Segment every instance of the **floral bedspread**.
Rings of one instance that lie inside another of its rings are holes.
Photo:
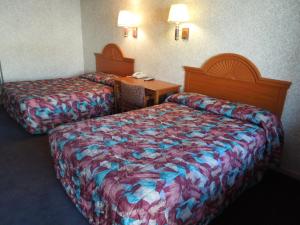
[[[282,130],[280,121],[271,113],[251,106],[238,104],[211,98],[197,94],[188,94],[184,93],[170,96],[164,104],[130,112],[63,125],[52,130],[49,137],[56,173],[67,193],[80,211],[93,224],[110,225],[144,225],[207,224],[227,205],[240,193],[259,179],[274,153],[282,147]]]
[[[4,84],[3,97],[4,106],[10,115],[12,117],[22,125],[29,133],[36,134],[46,133],[51,129],[56,126],[63,123],[85,119],[97,116],[107,115],[111,113],[113,108],[113,91],[111,87],[85,79],[77,77],[70,78],[63,78],[44,80],[31,81],[11,82]]]

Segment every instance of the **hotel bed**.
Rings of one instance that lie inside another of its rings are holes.
[[[109,43],[103,50],[102,54],[95,54],[96,60],[97,73],[89,74],[85,74],[77,77],[30,81],[10,82],[4,84],[3,93],[3,100],[4,106],[11,117],[23,126],[29,133],[36,134],[46,133],[51,129],[60,124],[75,121],[91,118],[91,117],[102,116],[111,114],[114,106],[113,83],[114,76],[122,76],[132,74],[134,70],[134,59],[124,58],[122,53],[118,46]]]
[[[277,162],[283,143],[283,131],[280,119],[286,93],[290,83],[262,78],[254,65],[242,56],[231,54],[225,54],[214,57],[206,62],[201,69],[197,68],[185,67],[185,93],[172,95],[162,104],[130,112],[63,125],[52,130],[49,137],[56,174],[71,199],[83,215],[93,224],[141,225],[146,224],[170,225],[181,224],[207,224],[241,193],[247,188],[259,181],[265,169],[273,162]],[[212,87],[216,88],[209,98],[208,93]],[[245,90],[236,95],[237,90]]]

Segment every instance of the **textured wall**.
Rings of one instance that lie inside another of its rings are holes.
[[[35,79],[59,76],[67,76],[79,73],[83,71],[83,57],[82,38],[81,21],[80,0],[11,0],[0,0],[0,59],[2,62],[4,77],[6,81]]]
[[[85,71],[95,71],[95,65],[93,53],[101,50],[104,45],[110,42],[114,42],[120,45],[126,56],[136,58],[136,70],[141,70],[155,76],[160,79],[182,84],[183,80],[183,74],[182,65],[199,66],[209,57],[222,52],[234,52],[244,55],[255,63],[265,77],[292,81],[293,85],[289,91],[283,118],[286,134],[286,146],[283,159],[283,169],[300,178],[300,69],[300,0],[294,0],[228,0],[224,1],[216,0],[200,0],[180,1],[185,2],[189,5],[191,20],[188,25],[191,29],[189,41],[180,41],[176,42],[173,40],[174,26],[167,23],[168,11],[171,3],[179,1],[164,0],[112,0],[108,1],[102,0],[81,0]],[[131,38],[123,38],[121,29],[116,26],[118,12],[121,8],[136,11],[141,17],[141,24],[139,28],[139,38],[135,40]]]

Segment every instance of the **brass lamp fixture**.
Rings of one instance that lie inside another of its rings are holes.
[[[169,13],[168,22],[174,23],[176,24],[175,35],[175,39],[176,41],[179,40],[179,27],[180,23],[187,22],[189,19],[189,15],[187,5],[183,4],[174,4],[172,5],[171,5]],[[183,28],[182,33],[182,39],[188,39],[189,37],[189,28]]]
[[[129,30],[132,30],[132,36],[135,38],[139,37],[138,36],[138,28],[137,26],[138,22],[138,18],[136,15],[129,11],[125,10],[120,10],[118,16],[118,25],[119,27],[123,27],[124,31],[123,37],[128,37]]]

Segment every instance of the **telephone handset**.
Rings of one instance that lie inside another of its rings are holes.
[[[148,75],[142,72],[136,72],[131,76],[138,79],[147,78],[148,76]]]

